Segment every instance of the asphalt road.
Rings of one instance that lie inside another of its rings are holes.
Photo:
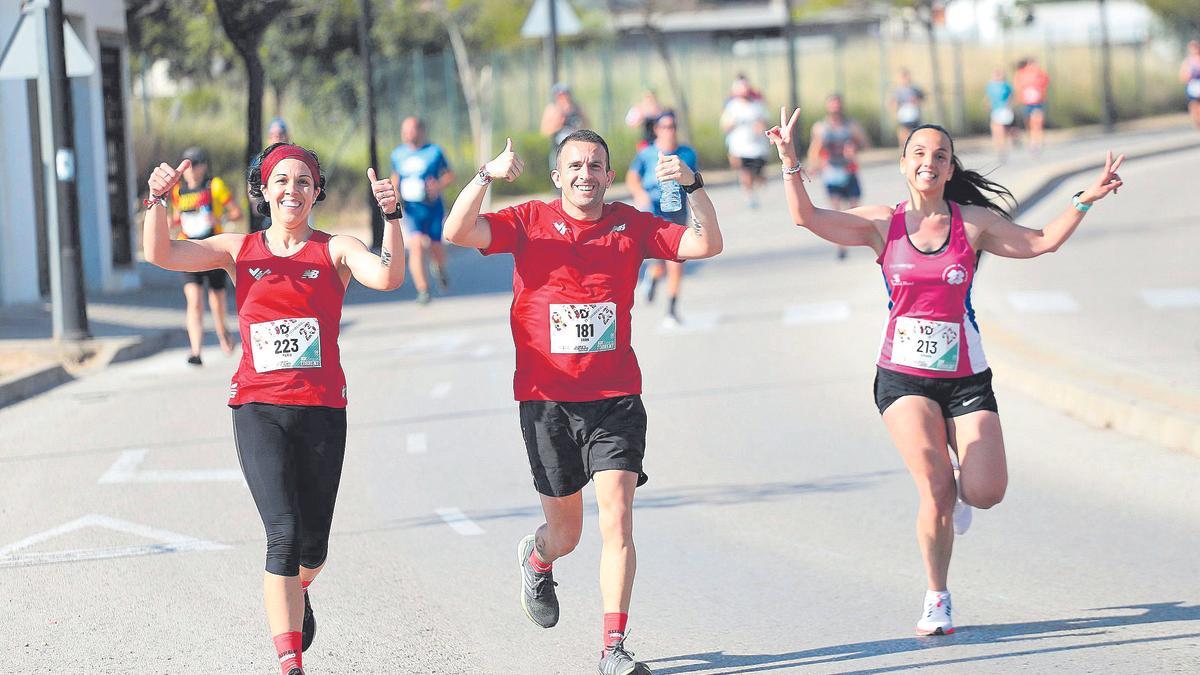
[[[887,299],[871,254],[863,248],[839,264],[830,246],[787,223],[779,181],[772,179],[761,210],[748,210],[731,187],[713,190],[728,242],[721,258],[688,265],[681,330],[662,326],[662,302],[635,309],[634,341],[643,369],[649,415],[648,484],[638,492],[636,524],[639,564],[628,645],[658,673],[874,672],[1195,672],[1200,660],[1199,458],[1086,426],[997,381],[1011,472],[1009,495],[957,542],[950,583],[959,633],[945,638],[913,638],[925,584],[914,536],[916,494],[873,406],[870,381]],[[341,347],[350,388],[350,437],[328,568],[311,591],[320,631],[305,659],[309,673],[592,673],[599,647],[598,536],[590,510],[579,550],[556,565],[563,620],[548,632],[528,623],[519,606],[514,546],[540,522],[511,395],[513,355],[507,320],[510,261],[459,250],[453,258],[454,292],[425,307],[356,288],[346,309]],[[204,369],[189,369],[178,350],[106,370],[0,412],[0,672],[269,673],[276,669],[261,608],[262,527],[237,470],[225,397],[234,360],[208,356]],[[1191,259],[1200,241],[1189,196],[1200,152],[1130,164],[1121,196],[1099,205],[1062,252],[1033,261],[986,260],[975,291],[987,346],[988,326],[1186,389],[1196,383],[1200,274]],[[888,166],[864,174],[868,201],[901,199],[902,179]],[[1036,225],[1062,207],[1082,184],[1070,181],[1021,220]],[[1103,151],[1104,142],[1088,140],[1047,151],[1041,162]],[[1002,180],[1030,169],[1023,156],[996,173]]]

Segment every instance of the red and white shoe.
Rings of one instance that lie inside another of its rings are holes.
[[[927,591],[925,596],[923,613],[916,626],[916,634],[922,636],[949,635],[955,632],[952,620],[951,596],[948,591]]]

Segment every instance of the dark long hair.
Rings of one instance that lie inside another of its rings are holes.
[[[944,199],[963,205],[977,205],[982,206],[1008,219],[1012,219],[1011,210],[1016,208],[1017,202],[1010,190],[975,171],[965,169],[954,151],[954,141],[948,131],[940,125],[932,124],[922,124],[913,129],[905,141],[902,155],[906,154],[909,141],[916,132],[923,129],[934,129],[945,135],[950,142],[952,158],[953,174],[944,186]]]
[[[271,217],[269,204],[262,191],[263,182],[262,171],[262,164],[265,158],[276,148],[285,145],[295,145],[287,142],[280,142],[268,146],[252,159],[247,172],[247,186],[248,194],[255,206],[257,213],[264,217]],[[323,201],[326,197],[326,177],[320,166],[320,162],[315,151],[305,148],[301,148],[309,153],[317,164],[319,175],[316,179],[318,190],[315,202]]]

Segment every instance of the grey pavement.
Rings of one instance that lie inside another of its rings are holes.
[[[1122,194],[1097,206],[1061,252],[1029,262],[985,258],[975,293],[986,346],[994,357],[1011,474],[1009,495],[958,541],[950,580],[959,632],[947,638],[912,637],[925,584],[913,530],[917,497],[873,406],[870,381],[887,299],[872,254],[860,248],[839,264],[830,245],[789,224],[773,173],[761,210],[747,210],[731,187],[712,190],[726,233],[726,252],[714,260],[687,264],[680,329],[662,326],[662,303],[635,308],[634,341],[644,373],[649,414],[648,483],[637,495],[638,564],[629,646],[658,673],[875,672],[1195,672],[1200,656],[1198,457],[1072,419],[1018,385],[1002,368],[1032,346],[1184,392],[1195,389],[1198,307],[1187,300],[1200,279],[1185,257],[1200,244],[1187,196],[1198,151],[1129,165]],[[591,673],[599,646],[598,537],[590,491],[583,543],[555,567],[564,614],[557,628],[542,631],[522,616],[514,547],[541,522],[511,396],[513,353],[507,322],[511,261],[458,250],[453,257],[454,292],[423,308],[392,295],[353,290],[346,310],[341,349],[350,389],[350,439],[328,566],[311,593],[321,629],[305,660],[309,673]],[[118,365],[0,411],[0,568],[5,635],[0,672],[62,672],[81,662],[100,673],[275,672],[261,604],[262,526],[238,474],[225,398],[234,360],[213,356],[202,369],[189,369],[179,348]],[[904,197],[896,169],[880,165],[863,173],[867,201],[890,202]],[[1071,180],[1020,219],[1035,226],[1068,203],[1077,181]],[[1105,141],[1082,140],[1047,150],[1040,162],[1104,152]],[[1020,156],[996,174],[1002,181],[1022,179],[1034,164]]]

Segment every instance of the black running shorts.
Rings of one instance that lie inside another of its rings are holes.
[[[545,496],[561,497],[571,495],[582,489],[597,471],[622,470],[638,473],[638,487],[649,479],[642,469],[646,440],[647,415],[639,395],[619,397],[585,402],[525,401],[519,403],[520,422],[536,490]]]
[[[206,281],[210,290],[218,291],[226,289],[227,272],[223,269],[216,269],[200,272],[186,272],[182,273],[184,284],[195,283],[204,286]]]
[[[756,176],[760,176],[765,165],[766,161],[764,157],[738,157],[740,168],[749,172]]]
[[[877,372],[874,384],[874,392],[876,404],[881,415],[894,402],[904,396],[912,395],[924,397],[938,403],[944,418],[956,417],[981,410],[998,412],[998,406],[992,386],[992,372],[990,368],[973,375],[957,378],[920,377],[894,371],[877,366]]]

